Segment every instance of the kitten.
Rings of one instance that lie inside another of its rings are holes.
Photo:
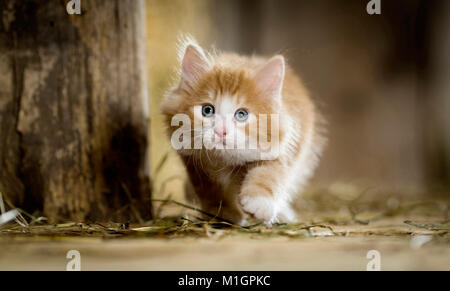
[[[269,58],[253,56],[249,57],[228,53],[217,53],[207,54],[192,39],[186,39],[181,46],[179,81],[165,96],[160,107],[166,118],[173,145],[178,151],[187,169],[190,180],[186,191],[196,194],[203,210],[237,224],[245,224],[247,214],[267,224],[278,222],[294,222],[297,218],[291,206],[291,202],[312,175],[317,165],[324,141],[320,133],[320,117],[312,101],[300,80],[285,62],[284,56],[279,55]],[[182,127],[178,127],[182,121],[186,124]]]

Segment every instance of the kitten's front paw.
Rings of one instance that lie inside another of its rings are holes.
[[[251,214],[256,218],[263,221],[267,224],[271,224],[276,222],[276,217],[275,200],[271,197],[257,196],[253,197],[251,196],[243,195],[240,200],[242,207],[244,211]]]

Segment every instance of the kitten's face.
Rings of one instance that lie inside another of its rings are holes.
[[[190,148],[184,147],[178,151],[185,155],[195,155],[204,152],[209,159],[219,159],[223,162],[234,165],[257,160],[274,158],[273,146],[279,139],[278,113],[280,107],[281,89],[284,73],[284,59],[278,58],[270,61],[253,75],[246,68],[215,66],[204,55],[200,48],[193,46],[187,47],[183,62],[180,86],[172,92],[162,104],[163,112],[172,120],[175,115],[183,114],[189,117],[190,126],[179,129],[178,133],[183,133],[181,139],[177,137],[175,141],[191,137]],[[174,134],[178,127],[172,127]]]
[[[190,96],[185,96],[185,100],[189,100],[186,108],[193,121],[194,128],[201,128],[201,130],[194,130],[193,135],[194,143],[203,143],[203,149],[211,152],[215,155],[231,163],[247,162],[260,159],[261,150],[259,141],[265,141],[271,138],[271,131],[267,129],[262,120],[265,116],[278,112],[279,104],[272,99],[265,98],[254,88],[252,80],[244,78],[239,79],[237,73],[216,71],[205,77],[203,86],[189,93]],[[221,83],[217,80],[226,80]],[[222,76],[228,74],[227,78]]]

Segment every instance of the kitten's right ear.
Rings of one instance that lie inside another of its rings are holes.
[[[185,83],[190,84],[198,80],[200,76],[204,73],[209,70],[210,64],[202,49],[198,46],[193,44],[189,44],[186,48],[182,61],[181,84]]]
[[[258,87],[261,91],[266,93],[277,97],[281,97],[281,93],[283,85],[285,74],[285,61],[283,56],[277,55],[269,60],[256,74],[256,83]]]

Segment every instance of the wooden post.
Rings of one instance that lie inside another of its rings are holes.
[[[31,211],[41,208],[50,221],[72,220],[81,221],[142,221],[151,218],[151,207],[147,149],[148,145],[148,99],[146,86],[145,37],[145,0],[81,0],[82,15],[69,15],[66,10],[67,1],[15,0],[0,1],[0,135],[0,191],[15,205]]]

